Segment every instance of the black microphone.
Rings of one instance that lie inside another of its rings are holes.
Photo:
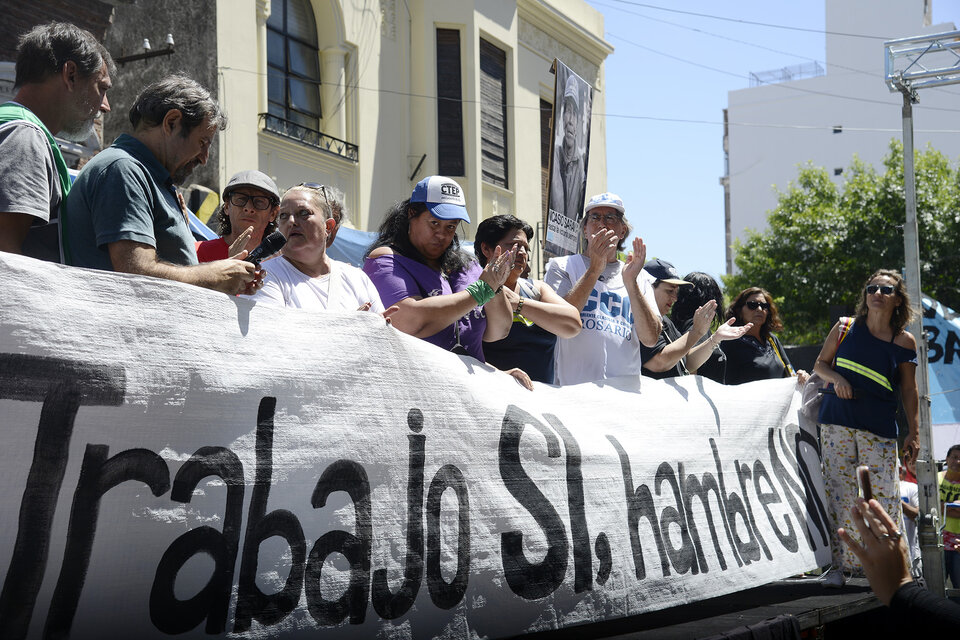
[[[262,239],[261,243],[244,259],[254,265],[259,266],[261,261],[279,251],[287,243],[287,238],[279,231],[275,231]]]

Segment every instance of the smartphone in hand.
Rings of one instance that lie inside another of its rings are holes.
[[[858,486],[863,499],[868,501],[873,498],[872,487],[870,477],[869,467],[866,465],[860,465],[856,469]]]

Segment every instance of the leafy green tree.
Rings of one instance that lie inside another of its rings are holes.
[[[903,230],[905,211],[901,142],[893,140],[883,162],[883,174],[854,157],[841,186],[834,183],[825,169],[808,165],[800,169],[798,176],[779,197],[778,206],[768,214],[768,229],[762,232],[748,231],[745,242],[735,241],[735,262],[739,272],[722,278],[729,299],[748,286],[764,286],[776,299],[786,325],[781,338],[792,344],[820,344],[830,328],[829,309],[831,305],[854,306],[864,280],[877,268],[904,269]],[[929,148],[915,154],[915,163],[922,291],[951,307],[960,310],[960,171],[940,152]]]

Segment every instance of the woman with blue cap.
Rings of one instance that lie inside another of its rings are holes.
[[[376,286],[385,307],[395,305],[400,308],[391,317],[393,326],[406,333],[421,338],[444,349],[485,361],[482,342],[502,339],[508,334],[512,323],[512,310],[500,289],[512,270],[516,248],[504,252],[499,249],[484,268],[461,249],[456,231],[460,222],[470,223],[461,186],[449,177],[431,176],[418,183],[409,199],[394,205],[381,225],[378,237],[369,250],[363,269]]]

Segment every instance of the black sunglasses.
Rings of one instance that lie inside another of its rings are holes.
[[[748,309],[753,310],[761,309],[767,312],[770,308],[770,304],[765,302],[761,302],[753,300],[745,302],[745,305]]]
[[[250,201],[254,209],[261,211],[269,209],[275,204],[273,198],[262,196],[252,196],[236,192],[232,192],[226,195],[226,200],[235,206],[240,207],[245,207]]]
[[[888,285],[880,285],[872,284],[865,287],[866,294],[875,294],[879,291],[882,295],[887,296],[893,295],[895,291],[895,287]]]

